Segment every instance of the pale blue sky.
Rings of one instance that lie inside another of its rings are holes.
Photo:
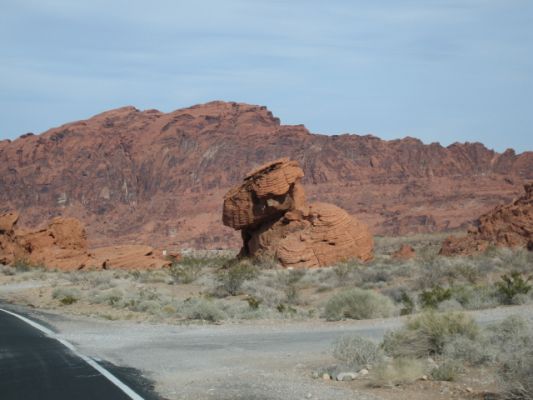
[[[305,124],[312,132],[330,134],[345,133],[374,134],[385,139],[414,136],[427,143],[438,141],[445,145],[458,141],[480,141],[497,150],[513,147],[518,151],[533,150],[533,0],[330,0],[326,1],[304,0],[146,1],[0,0],[0,138],[14,138],[29,131],[37,133],[66,122],[85,118],[108,109],[129,105],[143,109],[156,108],[166,112],[211,100],[224,100],[266,105],[286,124]]]

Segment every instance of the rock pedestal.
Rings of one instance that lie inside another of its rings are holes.
[[[241,231],[243,242],[241,256],[275,257],[284,267],[307,268],[326,266],[341,261],[353,258],[366,261],[373,257],[373,239],[367,226],[335,205],[324,203],[308,204],[301,181],[304,174],[297,162],[284,158],[264,165],[247,174],[242,184],[230,190],[224,198],[223,215],[223,224]]]

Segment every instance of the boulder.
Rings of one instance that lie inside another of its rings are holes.
[[[306,268],[326,266],[348,259],[355,258],[365,261],[373,258],[373,239],[367,226],[335,205],[324,203],[307,204],[305,192],[300,180],[304,175],[298,163],[287,158],[283,158],[264,165],[247,174],[242,184],[230,190],[224,198],[223,213],[223,223],[241,232],[243,243],[240,256],[274,257],[285,267]]]
[[[81,269],[91,264],[93,260],[87,251],[87,235],[83,225],[78,219],[70,218],[56,217],[44,228],[32,231],[17,231],[16,236],[16,241],[23,250],[21,257],[32,264],[65,270],[70,270]]]
[[[149,246],[137,245],[125,245],[100,248],[89,250],[87,246],[87,234],[84,226],[78,219],[59,217],[55,218],[45,227],[34,230],[17,230],[18,213],[0,214],[0,264],[11,264],[19,259],[34,265],[39,265],[48,268],[56,268],[62,270],[75,270],[87,268],[113,268],[148,269],[169,266],[171,263]]]
[[[489,212],[480,216],[476,223],[476,227],[468,231],[466,236],[458,237],[450,236],[443,243],[440,252],[441,255],[451,256],[452,255],[468,255],[484,251],[491,245],[501,247],[526,248],[531,249],[530,243],[533,241],[533,182],[524,186],[524,194],[509,204],[498,206]]]
[[[392,258],[399,260],[408,260],[413,258],[417,255],[413,247],[407,244],[403,244],[397,251],[392,254]]]

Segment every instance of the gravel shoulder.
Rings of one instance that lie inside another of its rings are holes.
[[[379,341],[387,330],[397,328],[402,324],[403,318],[395,318],[361,321],[324,322],[318,321],[296,322],[264,321],[241,324],[209,325],[176,325],[137,323],[129,321],[108,321],[86,317],[67,316],[55,311],[51,312],[37,311],[24,307],[3,304],[2,306],[36,319],[55,330],[62,337],[75,344],[82,353],[120,366],[138,369],[148,378],[153,380],[160,395],[167,399],[245,399],[278,400],[285,399],[376,399],[380,397],[365,393],[355,392],[341,382],[328,382],[311,378],[311,372],[319,367],[334,363],[330,353],[332,342],[341,335],[354,332]],[[485,324],[500,320],[514,313],[533,320],[533,305],[526,305],[469,312],[479,323]]]

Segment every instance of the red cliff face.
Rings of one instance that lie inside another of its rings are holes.
[[[285,126],[264,107],[235,103],[214,102],[166,113],[155,110],[140,111],[130,106],[102,113],[87,120],[67,124],[38,135],[25,135],[14,141],[0,141],[0,212],[16,209],[25,217],[19,223],[32,226],[58,215],[78,217],[86,224],[91,245],[140,241],[158,246],[173,243],[185,247],[240,246],[238,235],[222,225],[219,217],[224,195],[228,189],[241,181],[242,173],[273,159],[287,157],[298,161],[305,173],[303,184],[310,200],[333,203],[358,216],[378,234],[400,234],[436,231],[459,227],[498,204],[509,201],[521,191],[522,184],[533,177],[533,152],[515,154],[511,149],[500,155],[478,143],[454,144],[446,148],[436,144],[426,145],[413,137],[387,142],[373,136],[341,135],[330,136],[311,134],[303,125]]]

